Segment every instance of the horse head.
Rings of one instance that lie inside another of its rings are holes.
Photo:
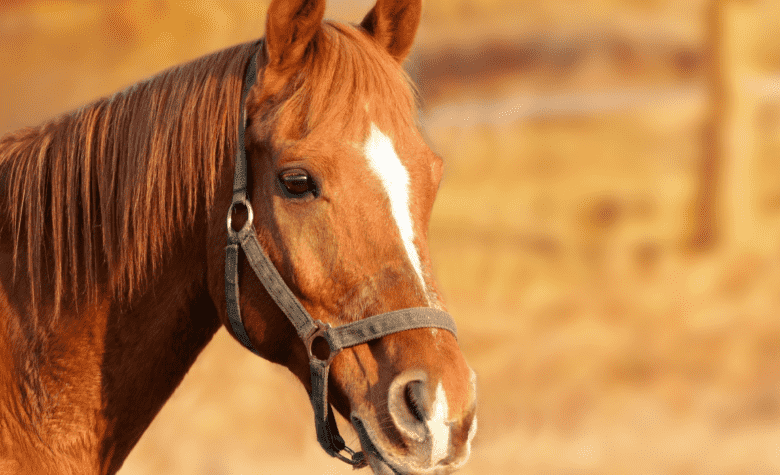
[[[442,161],[426,144],[416,123],[414,91],[402,68],[421,18],[420,0],[380,0],[357,27],[323,21],[325,0],[274,1],[268,9],[266,35],[257,54],[257,75],[247,94],[245,146],[248,168],[247,195],[253,205],[252,227],[255,237],[294,295],[312,317],[335,327],[383,313],[414,307],[444,308],[433,276],[426,231],[442,174]],[[475,377],[451,332],[435,328],[418,328],[395,333],[346,349],[332,360],[328,385],[331,405],[354,426],[370,467],[377,473],[448,473],[466,462],[476,427]],[[289,368],[311,393],[312,387],[307,350],[293,327],[243,259],[237,264],[242,281],[239,300],[247,339],[261,356]],[[215,302],[223,301],[222,254],[215,251],[210,256],[210,287]],[[215,211],[213,221],[223,223],[209,230],[214,250],[224,237],[224,217]],[[226,192],[215,202],[218,210],[227,210],[231,197]],[[223,308],[219,317],[230,330],[228,314]]]

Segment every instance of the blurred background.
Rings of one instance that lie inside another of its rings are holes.
[[[780,474],[780,36],[780,3],[774,0],[427,0],[418,40],[406,67],[421,89],[423,123],[432,148],[445,157],[446,172],[431,223],[430,242],[436,273],[459,330],[462,349],[479,376],[479,428],[470,462],[460,474]],[[174,64],[263,35],[267,1],[1,1],[0,10],[0,134],[39,122],[129,85]],[[316,442],[310,407],[304,389],[283,369],[252,356],[221,329],[127,460],[120,474],[349,474],[352,470],[323,453]],[[330,0],[328,18],[358,23],[374,3],[369,0]]]

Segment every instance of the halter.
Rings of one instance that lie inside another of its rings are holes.
[[[244,104],[250,88],[256,81],[257,73],[256,55],[252,56],[245,75],[241,99],[241,118],[239,122],[238,147],[235,159],[233,198],[227,216],[228,243],[226,247],[225,276],[225,288],[228,316],[235,337],[249,350],[259,355],[249,340],[241,317],[239,305],[238,264],[239,245],[242,249],[250,265],[268,293],[294,326],[308,353],[311,379],[310,399],[314,412],[316,430],[319,443],[327,453],[357,468],[368,465],[363,452],[355,452],[347,446],[338,431],[333,412],[328,401],[328,378],[330,363],[343,349],[371,341],[400,331],[422,328],[443,328],[456,335],[455,322],[449,314],[437,309],[425,307],[408,308],[372,316],[336,327],[312,318],[286,284],[258,242],[253,225],[253,211],[247,196],[247,167],[245,143],[246,114]],[[249,216],[240,231],[232,229],[232,214],[237,205],[245,207]],[[312,346],[317,339],[325,340],[330,353],[323,360],[313,353]],[[348,452],[349,457],[342,455],[342,451]]]

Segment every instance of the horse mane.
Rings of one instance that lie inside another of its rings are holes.
[[[98,291],[98,270],[107,267],[111,277],[109,287],[120,294],[130,295],[142,284],[145,276],[156,268],[166,247],[186,226],[193,226],[200,205],[210,209],[220,168],[236,148],[242,79],[251,55],[259,50],[256,42],[239,45],[173,68],[40,126],[11,133],[0,139],[0,176],[5,193],[6,209],[1,210],[13,236],[13,280],[20,278],[19,265],[25,261],[33,319],[37,324],[43,278],[54,280],[54,316],[59,314],[64,294],[69,286],[76,303],[83,296],[94,298]]]

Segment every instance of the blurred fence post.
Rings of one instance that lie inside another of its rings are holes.
[[[755,191],[753,173],[756,144],[755,120],[759,102],[757,94],[749,85],[754,76],[750,64],[754,35],[750,24],[755,17],[754,0],[712,0],[706,13],[706,46],[710,57],[708,79],[710,103],[703,136],[703,151],[700,172],[700,187],[693,212],[693,228],[690,243],[694,251],[705,251],[717,247],[728,249],[741,249],[750,243],[756,230],[754,201]]]

